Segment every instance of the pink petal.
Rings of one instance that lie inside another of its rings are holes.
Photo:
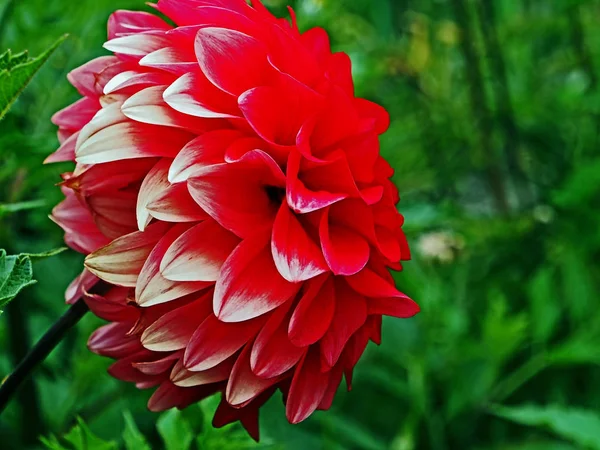
[[[216,86],[224,91],[236,96],[251,88],[264,84],[270,78],[272,69],[268,65],[266,57],[266,49],[263,44],[252,37],[238,31],[223,28],[207,27],[199,30],[196,36],[195,49],[201,69],[208,79]]]
[[[179,236],[190,227],[186,224],[179,224],[172,227],[160,240],[149,255],[143,267],[137,280],[135,294],[136,302],[141,306],[146,307],[168,302],[178,298],[201,290],[209,286],[214,283],[208,282],[176,282],[168,280],[160,274],[160,263],[165,254],[168,249]]]
[[[216,284],[213,305],[215,313],[220,320],[227,322],[242,322],[263,315],[283,304],[296,294],[300,286],[289,282],[280,275],[275,266],[266,237],[256,236],[244,239],[233,252],[222,267],[220,277]]]
[[[94,275],[86,269],[84,268],[80,275],[77,276],[69,285],[65,293],[66,304],[74,304],[78,300],[83,297],[85,292],[89,291],[94,285],[100,281],[99,278]]]
[[[266,320],[263,317],[235,324],[223,322],[213,315],[209,315],[196,330],[189,343],[186,349],[184,359],[184,364],[187,369],[193,371],[204,371],[212,368],[224,361],[235,353],[255,336]]]
[[[53,123],[63,129],[71,130],[73,132],[79,131],[82,128],[96,115],[100,108],[100,104],[97,98],[84,97],[76,102],[54,114],[51,119]]]
[[[97,83],[99,74],[112,65],[119,63],[119,59],[114,56],[102,56],[91,61],[71,71],[67,76],[68,79],[74,87],[78,90],[80,94],[86,97],[96,98],[103,93],[101,88],[99,91]]]
[[[321,371],[320,362],[318,351],[311,349],[297,366],[292,381],[286,405],[286,415],[289,422],[293,424],[300,423],[311,415],[317,408],[323,399],[329,383],[330,373]]]
[[[88,341],[88,348],[93,352],[99,355],[117,359],[125,357],[137,351],[141,350],[141,345],[137,336],[128,336],[127,333],[131,327],[131,323],[124,322],[122,323],[116,322],[98,328],[90,337]]]
[[[330,325],[334,315],[336,303],[333,283],[333,279],[327,276],[323,276],[308,282],[304,293],[296,307],[290,321],[288,332],[289,338],[292,343],[297,346],[307,346],[315,343],[321,339],[327,331]]]
[[[161,352],[179,350],[185,348],[197,327],[211,312],[211,299],[209,295],[205,295],[200,298],[179,308],[173,310],[161,317],[144,331],[141,337],[141,342],[143,346],[149,350]]]
[[[193,227],[185,232],[169,247],[162,260],[160,266],[161,274],[167,279],[174,281],[216,281],[219,277],[222,266],[230,254],[240,242],[238,238],[214,221],[209,219]]]
[[[146,12],[117,10],[109,17],[108,24],[108,36],[110,40],[116,37],[131,34],[135,34],[146,31],[157,30],[167,30],[171,28],[165,21],[155,15]]]
[[[85,261],[85,265],[88,270],[100,278],[115,285],[131,287],[135,286],[140,272],[149,254],[168,228],[166,224],[157,223],[148,227],[145,232],[135,232],[117,239],[106,246],[89,255]]]

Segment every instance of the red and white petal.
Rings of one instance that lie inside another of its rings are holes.
[[[251,369],[250,356],[251,345],[249,343],[241,353],[236,362],[233,368],[225,391],[227,402],[234,407],[239,407],[251,401],[279,381],[281,377],[265,378],[257,376]]]
[[[329,384],[330,372],[321,372],[319,352],[315,349],[311,349],[297,366],[294,374],[286,404],[286,416],[289,422],[293,424],[300,423],[311,415],[317,408],[323,399]]]
[[[264,317],[235,324],[223,322],[213,315],[209,315],[196,330],[189,343],[186,349],[184,357],[184,364],[187,369],[193,371],[204,371],[212,368],[224,361],[235,353],[253,338],[263,325],[265,321]]]
[[[131,323],[125,322],[115,322],[98,328],[90,337],[88,341],[88,348],[93,352],[99,355],[117,359],[125,357],[142,349],[141,345],[137,336],[128,336],[128,332],[131,327]]]
[[[238,96],[248,89],[265,84],[271,78],[273,70],[267,62],[267,51],[264,45],[254,38],[241,32],[224,28],[207,27],[199,30],[196,36],[195,45],[196,54],[202,71],[213,84],[224,91],[233,95]]]
[[[281,275],[290,282],[298,282],[310,279],[329,270],[319,247],[309,236],[297,218],[290,210],[288,206],[284,201],[274,221],[271,244],[271,248],[276,267]]]
[[[137,34],[145,31],[158,30],[168,30],[171,28],[165,21],[153,14],[145,12],[135,11],[117,10],[109,17],[108,24],[108,35],[109,39],[130,34]]]
[[[140,272],[146,260],[154,247],[168,229],[168,224],[158,223],[148,227],[145,232],[135,232],[117,239],[88,256],[85,261],[86,268],[92,273],[105,281],[119,286],[134,287],[137,281]]]
[[[236,248],[222,267],[220,276],[215,288],[214,301],[213,305],[215,313],[219,319],[225,322],[243,322],[265,314],[283,304],[296,294],[301,285],[288,282],[279,274],[274,263],[268,244],[268,238],[264,236],[255,236],[244,239]]]
[[[211,83],[201,72],[189,72],[180,77],[165,90],[163,97],[166,103],[172,108],[178,112],[192,116],[204,118],[229,118],[241,116],[235,97],[222,91]]]
[[[224,162],[225,151],[234,141],[242,136],[240,132],[233,130],[218,130],[205,133],[190,141],[177,155],[170,168],[168,178],[171,183],[174,183],[186,181],[189,177],[205,168]]]
[[[78,90],[80,94],[86,97],[96,98],[102,94],[102,88],[99,89],[98,82],[99,75],[109,67],[119,63],[119,59],[114,56],[101,56],[75,69],[68,74],[67,77],[71,84]]]
[[[161,221],[178,223],[195,222],[209,218],[208,214],[200,208],[190,195],[186,183],[171,184],[171,185],[163,190],[151,201],[146,205],[146,209],[152,217]]]
[[[116,37],[106,42],[103,46],[105,49],[118,54],[125,55],[140,59],[148,54],[165,47],[169,46],[170,42],[167,36],[163,34],[137,33],[131,35]]]
[[[89,291],[92,287],[101,280],[93,274],[85,268],[84,268],[80,275],[77,276],[69,285],[66,290],[65,299],[67,304],[74,304],[78,300],[83,297],[85,293]]]
[[[145,330],[141,337],[141,342],[143,346],[149,350],[161,352],[179,350],[186,347],[190,339],[200,323],[212,312],[212,308],[210,295],[205,295],[200,298],[179,308],[173,310],[162,316]]]
[[[179,236],[190,227],[186,224],[177,224],[170,229],[155,246],[149,255],[143,267],[137,280],[135,292],[136,302],[141,306],[146,307],[168,302],[184,296],[201,290],[212,285],[212,282],[174,282],[163,277],[160,273],[160,264],[167,250]]]
[[[221,267],[240,241],[237,237],[222,227],[211,218],[186,231],[169,247],[162,260],[160,266],[161,274],[167,279],[174,281],[216,281],[219,277]]]
[[[182,360],[178,361],[171,372],[170,377],[171,381],[176,385],[182,387],[188,387],[204,385],[223,381],[228,379],[236,359],[235,355],[211,368],[203,371],[191,371],[185,368]]]
[[[171,185],[167,179],[168,173],[172,160],[167,158],[163,158],[158,161],[154,167],[149,171],[141,185],[137,199],[136,212],[137,222],[139,230],[143,231],[153,218],[147,209],[147,205],[150,203],[166,189]]]
[[[146,361],[135,362],[132,364],[134,368],[138,370],[142,373],[146,375],[154,376],[163,374],[171,369],[178,361],[182,357],[182,352],[174,352],[164,357],[157,359]],[[160,354],[154,353],[155,357]]]

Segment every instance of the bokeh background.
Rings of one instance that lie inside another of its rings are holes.
[[[378,348],[371,344],[357,369],[353,392],[339,392],[331,412],[319,412],[298,427],[286,424],[280,397],[273,398],[262,412],[262,442],[254,445],[235,427],[214,431],[207,426],[215,401],[159,416],[145,411],[148,393],[111,379],[105,371],[110,361],[87,352],[86,339],[99,321],[87,316],[34,375],[17,400],[0,418],[0,449],[43,448],[39,435],[54,449],[144,449],[142,435],[151,448],[174,450],[262,448],[295,449],[451,450],[456,449],[553,449],[600,448],[600,265],[600,26],[600,1],[593,0],[292,0],[301,28],[325,26],[336,49],[351,54],[358,94],[385,105],[393,119],[381,149],[395,168],[413,259],[396,278],[399,287],[422,305],[422,311],[414,320],[384,320],[384,343]],[[112,9],[148,9],[141,0],[0,0],[0,49],[42,51],[64,32],[72,34],[31,83],[0,127],[0,204],[34,200],[40,207],[0,217],[0,246],[11,253],[49,250],[62,245],[61,232],[46,216],[62,196],[55,184],[69,164],[42,166],[42,160],[58,146],[50,115],[78,98],[65,78],[69,70],[102,53],[106,21]],[[71,251],[38,263],[34,269],[38,284],[22,293],[0,318],[0,376],[6,375],[30,346],[64,310],[63,290],[80,269],[82,258]],[[264,0],[277,14],[285,14],[285,0]]]

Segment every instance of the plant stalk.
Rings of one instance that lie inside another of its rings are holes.
[[[23,383],[31,374],[40,362],[42,362],[61,341],[69,330],[76,325],[89,309],[83,300],[79,299],[76,303],[72,305],[44,335],[0,386],[0,413],[2,412]]]

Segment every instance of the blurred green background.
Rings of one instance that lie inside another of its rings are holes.
[[[336,48],[352,56],[358,94],[385,105],[394,120],[381,148],[395,168],[413,259],[397,277],[399,287],[420,303],[422,311],[414,320],[385,320],[383,346],[370,345],[357,368],[353,393],[339,392],[331,412],[319,412],[298,427],[286,424],[280,397],[273,398],[262,412],[262,440],[259,446],[246,439],[237,426],[215,431],[206,425],[215,401],[159,416],[145,411],[148,393],[112,379],[104,372],[110,361],[87,352],[85,341],[99,321],[87,316],[34,375],[33,380],[0,419],[0,449],[42,448],[38,436],[44,435],[50,448],[149,448],[165,448],[169,450],[261,448],[304,449],[600,449],[600,265],[600,89],[600,1],[587,0],[292,0],[301,28],[325,26]],[[106,20],[113,9],[148,9],[141,0],[0,0],[0,47],[40,53],[64,32],[72,34],[31,83],[0,127],[0,204],[40,199],[43,207],[0,217],[0,247],[12,252],[48,250],[62,245],[61,231],[46,216],[62,196],[55,184],[69,164],[42,166],[42,160],[58,146],[50,115],[78,98],[65,78],[68,71],[102,53]],[[25,291],[0,318],[0,376],[7,374],[28,348],[64,310],[63,290],[80,269],[82,257],[68,252],[35,265],[36,286]],[[275,13],[284,14],[286,0],[264,1]]]

